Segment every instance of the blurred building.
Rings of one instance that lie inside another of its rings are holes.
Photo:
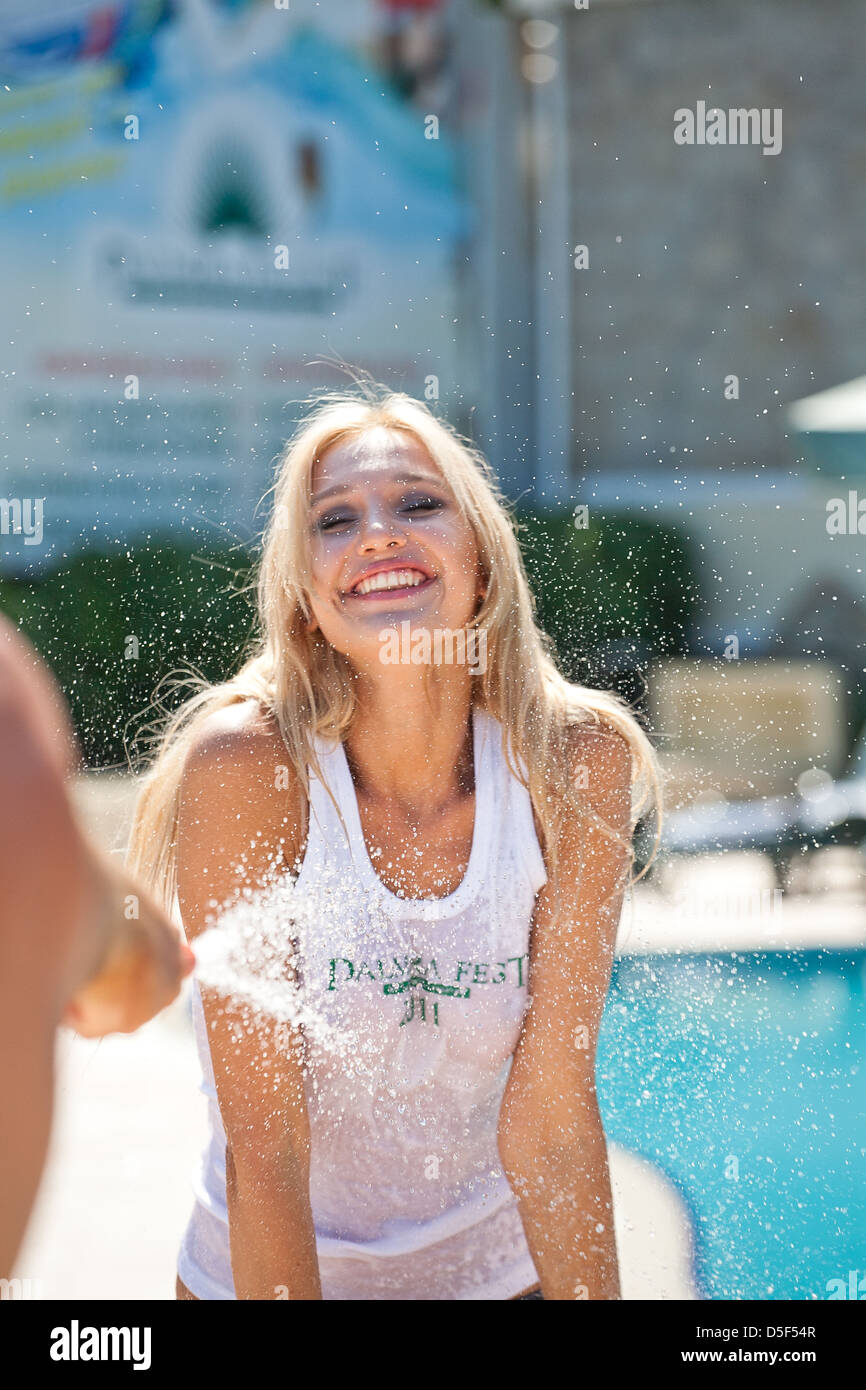
[[[473,253],[482,289],[481,353],[486,372],[478,416],[497,463],[520,486],[528,473],[541,500],[620,508],[683,523],[701,560],[706,599],[704,624],[695,647],[719,655],[733,635],[743,658],[774,654],[835,659],[861,704],[866,650],[862,545],[857,533],[828,530],[828,514],[859,482],[866,512],[866,436],[842,424],[820,456],[787,407],[800,398],[862,375],[866,356],[863,290],[866,279],[866,97],[859,58],[866,42],[866,9],[854,0],[733,0],[721,7],[679,0],[508,0],[492,9],[466,3],[462,48],[466,86],[489,93],[482,143],[474,144],[473,187],[484,235]],[[688,131],[683,112],[693,113],[693,143],[678,142]]]

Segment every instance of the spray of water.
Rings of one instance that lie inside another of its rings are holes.
[[[343,1043],[332,1026],[310,1007],[303,990],[298,943],[299,931],[312,920],[314,910],[313,895],[298,888],[297,876],[286,873],[257,891],[247,890],[234,902],[223,909],[212,926],[195,939],[196,977],[201,988],[214,991],[228,1001],[235,1011],[261,1023],[305,1030],[333,1046]]]

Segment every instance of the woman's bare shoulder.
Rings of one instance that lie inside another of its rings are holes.
[[[615,780],[620,780],[626,769],[630,769],[632,760],[631,748],[625,735],[611,723],[601,717],[598,722],[591,720],[572,720],[566,727],[564,733],[565,741],[572,767],[581,768],[586,761],[602,769]]]
[[[201,723],[187,752],[184,767],[185,777],[228,777],[234,781],[248,780],[253,784],[293,787],[297,781],[286,746],[275,717],[263,708],[257,700],[248,699],[214,711]]]
[[[269,756],[275,751],[285,748],[275,717],[263,708],[257,699],[245,699],[216,710],[203,720],[190,747],[188,758],[200,763],[216,760],[223,756],[253,760]]]
[[[266,837],[269,830],[277,831],[293,845],[300,842],[304,800],[301,786],[275,718],[255,700],[248,699],[217,710],[202,722],[186,754],[181,785],[181,803],[207,809],[209,819],[232,820],[240,831],[249,822]]]

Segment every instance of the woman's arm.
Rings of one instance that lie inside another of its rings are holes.
[[[560,843],[561,909],[556,913],[551,882],[538,895],[533,923],[529,974],[530,1002],[503,1099],[499,1123],[499,1153],[517,1199],[528,1245],[547,1300],[619,1299],[620,1289],[606,1142],[596,1096],[595,1069],[597,1038],[608,989],[628,866],[628,854],[588,820],[582,824],[568,814]],[[585,803],[614,830],[628,837],[631,830],[631,754],[623,737],[613,731],[579,730],[572,736],[572,767],[589,769]]]
[[[283,1297],[317,1300],[322,1298],[309,1193],[309,1126],[303,1080],[303,1033],[297,1028],[276,1027],[238,1002],[203,988],[202,999],[220,1109],[227,1140],[226,1189],[233,1276],[238,1299],[268,1300]],[[178,897],[187,934],[194,937],[211,924],[216,912],[242,888],[260,889],[277,862],[293,863],[303,841],[298,797],[290,791],[276,791],[276,769],[288,762],[280,734],[256,717],[252,705],[234,706],[214,716],[187,759],[182,786],[178,828]],[[287,970],[287,990],[293,987]]]

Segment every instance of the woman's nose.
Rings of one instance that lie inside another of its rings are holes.
[[[378,518],[370,516],[366,520],[361,529],[360,540],[360,548],[365,551],[373,548],[401,546],[405,543],[405,539],[399,532],[393,520],[386,518]]]

